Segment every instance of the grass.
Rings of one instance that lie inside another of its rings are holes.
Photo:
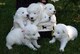
[[[0,0],[0,3],[5,3],[5,5],[0,5],[0,54],[45,54],[43,53],[48,54],[80,54],[80,34],[78,36],[74,41],[70,41],[67,45],[65,49],[65,52],[64,53],[60,53],[59,50],[59,45],[60,45],[59,41],[57,41],[53,44],[50,44],[48,43],[50,39],[48,38],[41,38],[38,42],[41,46],[40,50],[39,48],[38,51],[34,51],[23,45],[24,46],[20,45],[14,45],[12,50],[8,50],[5,45],[6,41],[5,40],[7,34],[10,30],[12,26],[13,20],[13,16],[16,10],[15,7],[15,2],[17,1],[13,0]],[[49,2],[53,3],[55,6],[57,11],[57,15],[56,13],[58,23],[64,23],[68,25],[71,25],[77,28],[78,32],[80,33],[80,1],[78,0],[72,0],[74,1],[70,0],[68,0],[64,1],[66,0],[61,0],[58,2],[54,3],[49,0]]]

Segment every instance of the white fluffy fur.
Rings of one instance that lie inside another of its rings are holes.
[[[56,26],[56,22],[57,23],[55,14],[56,12],[55,6],[53,4],[47,3],[44,7],[45,11],[47,14],[51,19],[49,23],[50,25],[51,23],[51,26],[49,25],[50,28],[52,28]]]
[[[20,45],[23,44],[34,50],[38,50],[35,47],[40,48],[40,45],[38,45],[37,40],[38,40],[38,37],[40,37],[40,35],[39,35],[37,27],[35,25],[31,25],[31,24],[28,25],[25,27],[27,29],[25,30],[24,34],[21,28],[15,28],[8,33],[7,37],[6,37],[6,47],[8,47],[8,49],[12,49],[12,45],[17,44]],[[35,45],[33,46],[33,45]],[[34,46],[36,46],[34,47]]]
[[[47,3],[44,7],[46,13],[50,16],[51,16],[56,13],[55,6],[53,4]]]
[[[54,14],[52,17],[50,17],[46,14],[43,14],[42,19],[39,23],[38,25],[39,31],[44,31],[42,30],[48,31],[52,31],[53,29],[54,26],[55,28],[56,24],[56,18]],[[47,28],[43,28],[43,26],[45,27]]]
[[[48,42],[50,43],[54,43],[56,40],[57,38],[61,43],[60,48],[60,52],[61,50],[63,53],[65,46],[66,48],[66,44],[69,42],[67,41],[73,40],[77,37],[78,33],[77,29],[72,26],[67,26],[64,24],[57,24],[55,27],[53,35],[54,36],[51,41]]]
[[[33,3],[31,4],[30,4],[28,8],[29,18],[32,22],[33,21],[32,23],[36,25],[39,23],[41,14],[43,9],[42,7],[43,6],[38,3]]]
[[[38,25],[39,31],[52,31],[53,30],[53,26],[54,28],[56,24],[56,18],[55,13],[56,11],[54,5],[53,5],[49,3],[45,4],[47,5],[41,5],[43,10],[40,16],[40,19],[42,19],[38,21],[40,21]],[[43,28],[43,26],[45,27],[47,28]]]
[[[20,7],[16,12],[14,16],[13,27],[12,29],[17,28],[18,28],[18,27],[23,29],[25,26],[26,25],[30,23],[30,21],[28,19],[28,15],[29,15],[27,11],[27,8],[23,7]]]

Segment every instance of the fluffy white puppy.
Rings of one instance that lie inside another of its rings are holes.
[[[12,45],[14,45],[14,44],[18,44],[18,45],[24,44],[25,45],[34,50],[38,50],[35,47],[40,48],[40,45],[38,45],[37,41],[40,36],[38,32],[38,30],[37,27],[35,25],[30,25],[30,24],[25,27],[26,28],[25,32],[23,33],[22,29],[21,28],[15,28],[8,33],[7,37],[6,37],[6,47],[8,47],[8,49],[12,49]],[[34,46],[36,46],[34,47]],[[33,46],[34,45],[34,46]]]
[[[60,51],[64,52],[64,48],[65,48],[67,43],[69,42],[67,41],[73,40],[77,37],[78,33],[77,29],[71,26],[67,26],[64,24],[57,24],[55,27],[53,35],[53,39],[48,43],[54,43],[56,40],[57,39],[61,42],[60,49]]]
[[[56,11],[54,6],[52,5],[54,4],[47,3],[46,5],[42,5],[44,9],[43,10],[41,17],[41,19],[38,25],[40,31],[43,31],[41,30],[46,31],[52,31],[54,29],[52,28],[56,26],[56,18],[55,13]]]
[[[29,18],[33,24],[37,25],[39,23],[41,14],[43,9],[41,5],[38,3],[33,3],[31,4],[30,4],[28,8]]]
[[[47,14],[47,16],[48,14],[51,20],[50,19],[51,24],[50,22],[51,26],[48,27],[52,27],[52,28],[56,26],[56,22],[57,23],[55,14],[56,12],[55,6],[53,4],[47,3],[44,7],[45,11]]]
[[[46,13],[50,16],[54,15],[56,13],[55,6],[53,4],[47,3],[44,7]]]
[[[29,24],[28,16],[29,18],[29,15],[27,11],[27,8],[23,7],[20,7],[16,12],[14,16],[13,27],[12,29],[17,28],[19,27],[23,29],[28,22]]]

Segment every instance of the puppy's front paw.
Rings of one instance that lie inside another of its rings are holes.
[[[37,51],[37,49],[35,48],[32,49],[35,51]]]
[[[10,51],[12,48],[12,46],[6,45],[6,46]]]
[[[59,48],[60,52],[64,52],[64,49],[60,49]]]
[[[53,40],[49,41],[50,44],[54,43],[56,41],[51,41]]]
[[[42,46],[38,45],[35,47],[39,48]]]

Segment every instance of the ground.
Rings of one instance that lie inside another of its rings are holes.
[[[38,42],[41,46],[40,50],[39,48],[38,51],[34,51],[23,45],[14,45],[12,50],[8,50],[5,45],[6,43],[6,36],[10,30],[12,26],[13,22],[13,16],[16,10],[15,6],[16,2],[15,0],[0,0],[0,54],[80,54],[80,34],[77,35],[79,36],[73,41],[70,41],[67,45],[65,49],[65,52],[63,53],[59,52],[59,45],[60,45],[59,41],[55,41],[57,42],[53,44],[49,44],[49,42],[50,38],[41,38]],[[80,33],[80,0],[61,0],[55,3],[54,3],[49,0],[49,2],[54,4],[56,8],[57,12],[56,15],[57,19],[57,23],[64,23],[68,25],[71,25],[77,28],[78,32],[79,34]]]

